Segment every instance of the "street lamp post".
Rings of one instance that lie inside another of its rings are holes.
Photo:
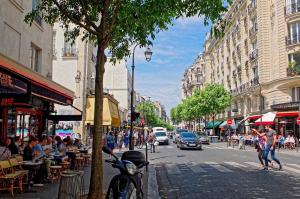
[[[134,78],[135,60],[135,50],[138,45],[138,44],[134,46],[132,56],[132,82],[131,99],[131,113],[130,126],[129,143],[129,150],[134,150],[134,146],[132,137],[133,135],[133,123],[134,109],[133,105],[134,95]],[[150,48],[148,47],[144,54],[145,54],[146,61],[150,62],[149,61],[151,60],[152,52]]]

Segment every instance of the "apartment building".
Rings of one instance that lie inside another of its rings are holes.
[[[123,111],[122,115],[127,116],[121,119],[123,119],[122,123],[124,121],[128,121],[128,114],[130,109],[132,85],[132,78],[130,73],[127,67],[126,62],[125,60],[118,60],[115,65],[108,60],[106,64],[105,63],[104,85],[104,89],[106,89],[108,93],[113,95],[115,99],[119,102],[119,106],[122,111],[123,109]],[[140,95],[136,96],[136,93],[134,93],[134,99],[133,101],[135,107],[136,100],[135,98],[139,98],[137,99],[140,100]]]
[[[74,97],[73,106],[67,106],[55,105],[55,110],[57,115],[71,116],[72,115],[80,115],[84,116],[87,95],[94,94],[94,78],[95,80],[94,66],[93,45],[89,42],[81,40],[79,36],[74,42],[67,39],[65,35],[65,30],[60,23],[55,23],[53,28],[51,31],[53,34],[53,44],[52,41],[53,50],[51,53],[53,60],[53,70],[52,77],[54,81],[64,86],[74,92]],[[60,121],[57,129],[56,130],[59,135],[65,136],[71,134],[81,134],[84,130],[84,121],[80,120],[76,121]],[[74,26],[70,23],[70,30]]]
[[[299,37],[300,23],[300,4],[295,0],[288,0],[284,1],[274,0],[236,0],[224,16],[230,23],[226,29],[224,37],[220,38],[216,38],[209,35],[205,43],[204,59],[205,73],[204,84],[212,82],[222,84],[234,97],[234,101],[230,107],[225,111],[217,116],[217,119],[224,120],[229,117],[235,118],[237,122],[257,114],[271,112],[277,112],[274,124],[276,128],[280,128],[281,124],[295,132],[298,132],[298,125],[295,124],[295,119],[298,115],[300,103],[300,41]]]
[[[203,54],[199,54],[199,55],[195,60],[193,64],[188,68],[185,71],[182,81],[182,88],[181,86],[182,94],[182,99],[186,99],[187,97],[192,95],[194,90],[196,89],[200,89],[202,88],[204,84],[205,74],[204,75],[205,71],[205,62]]]
[[[43,134],[54,132],[47,132],[53,124],[53,120],[50,116],[54,113],[54,104],[67,105],[72,105],[73,99],[73,92],[70,90],[52,81],[52,38],[53,36],[52,27],[43,21],[41,17],[36,17],[31,26],[24,22],[25,15],[37,7],[38,0],[2,0],[0,7],[0,79],[0,138],[20,136],[23,141],[27,141],[30,135],[40,136]]]

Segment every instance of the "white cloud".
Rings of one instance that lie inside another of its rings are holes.
[[[185,26],[193,24],[202,24],[204,19],[204,17],[194,16],[190,17],[182,17],[176,20],[179,25]]]

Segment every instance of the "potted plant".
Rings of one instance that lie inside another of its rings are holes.
[[[292,76],[296,75],[295,74],[295,70],[296,62],[295,61],[291,61],[288,63],[287,74],[287,75]]]

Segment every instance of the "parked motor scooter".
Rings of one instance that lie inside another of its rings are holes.
[[[142,175],[141,169],[149,164],[145,159],[144,153],[137,151],[127,151],[122,154],[121,160],[115,155],[112,152],[108,147],[102,147],[102,151],[112,156],[115,160],[105,160],[105,162],[110,163],[112,167],[116,168],[120,170],[120,174],[114,176],[110,183],[109,187],[106,194],[106,199],[143,199],[142,180],[143,173]]]

